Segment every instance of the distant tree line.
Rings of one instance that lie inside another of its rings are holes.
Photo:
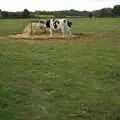
[[[116,5],[112,8],[104,8],[99,10],[91,11],[93,12],[85,11],[80,11],[72,9],[71,10],[57,11],[36,11],[32,12],[27,9],[25,9],[22,11],[14,12],[4,11],[0,10],[0,18],[40,18],[43,14],[43,16],[46,15],[51,15],[55,17],[70,17],[68,16],[77,17],[101,17],[99,18],[106,17],[120,17],[120,5]]]
[[[14,12],[4,11],[0,10],[0,18],[30,18],[35,16],[32,16],[32,12],[28,11],[30,10],[25,9],[21,12],[22,11]]]

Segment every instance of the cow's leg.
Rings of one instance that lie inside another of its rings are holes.
[[[66,34],[66,33],[64,26],[61,30],[62,32],[63,38],[65,38]]]
[[[44,30],[45,35],[47,31],[45,27]]]
[[[63,38],[65,38],[65,32],[63,31],[62,30]]]
[[[67,39],[72,39],[72,29],[71,28],[67,28],[66,32],[67,34]]]
[[[50,29],[50,37],[52,37],[53,36],[52,29]]]
[[[70,29],[68,33],[69,39],[72,39],[72,29]]]
[[[64,38],[65,34],[64,36],[64,29],[62,28],[61,30],[63,38]]]
[[[65,38],[68,39],[68,29],[66,25],[64,28],[65,36]]]

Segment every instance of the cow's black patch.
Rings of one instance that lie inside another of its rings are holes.
[[[57,29],[57,25],[55,21],[53,24],[53,25],[55,29]]]
[[[56,30],[57,28],[57,24],[61,23],[57,20],[55,21],[54,21],[53,25]]]
[[[57,20],[56,23],[59,24],[60,24],[60,21]]]
[[[62,21],[65,23],[66,23],[66,20]]]
[[[72,22],[68,20],[67,23],[67,24],[71,29],[72,23]]]
[[[55,19],[55,17],[53,20],[54,23]]]
[[[46,27],[49,28],[50,28],[50,20],[47,20],[46,23]]]

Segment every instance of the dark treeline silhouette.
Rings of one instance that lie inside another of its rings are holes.
[[[39,10],[32,12],[27,9],[22,10],[24,11],[15,12],[3,11],[0,9],[0,18],[35,18],[48,17],[46,16],[43,15],[48,15],[49,18],[50,16],[55,17],[71,17],[69,16],[74,17],[98,17],[102,18],[103,17],[120,17],[120,5],[116,5],[112,8],[104,8],[99,10],[91,11],[93,12],[87,11],[80,11],[72,9],[71,10],[57,11],[37,11]]]
[[[12,12],[4,11],[0,10],[0,18],[30,18],[35,17],[31,15],[33,14],[30,12],[28,11],[30,10],[24,9],[25,10],[21,12],[21,11],[16,12]]]

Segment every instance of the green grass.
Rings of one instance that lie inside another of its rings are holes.
[[[1,120],[119,120],[120,118],[120,63],[120,58],[119,54],[120,48],[120,37],[119,33],[120,29],[120,23],[119,19],[74,19],[73,30],[83,32],[94,32],[96,36],[85,37],[81,37],[79,40],[67,42],[64,41],[60,42],[53,41],[53,42],[26,41],[10,39],[4,37],[0,39],[0,116]],[[13,30],[16,32],[20,30],[20,26]],[[6,27],[6,31],[10,31]],[[9,32],[5,33],[9,35]]]
[[[109,19],[110,18],[106,19],[108,18],[96,18],[90,19],[92,18],[88,19],[87,18],[85,19],[79,18],[77,19],[73,19],[73,28],[75,31],[88,32],[106,32],[112,30],[116,29],[115,28],[116,26],[116,28],[120,26],[119,23],[120,25],[120,20],[118,19],[113,18]],[[76,23],[78,24],[75,24]]]
[[[30,20],[26,19],[0,19],[0,36],[4,36],[15,33],[16,32],[22,32],[25,26]]]

